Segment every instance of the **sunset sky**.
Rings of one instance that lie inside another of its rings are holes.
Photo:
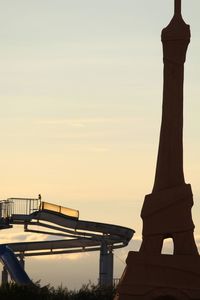
[[[160,126],[162,98],[162,46],[160,40],[160,30],[169,23],[173,13],[173,0],[27,0],[0,0],[1,7],[0,18],[0,36],[1,40],[0,63],[0,99],[1,103],[0,118],[1,153],[0,158],[0,199],[12,197],[36,197],[40,192],[42,200],[80,210],[80,219],[123,225],[135,229],[136,233],[129,247],[118,251],[115,258],[115,276],[119,277],[124,267],[124,262],[129,250],[138,249],[142,226],[140,213],[145,195],[151,193],[154,177]],[[186,181],[192,184],[194,199],[193,218],[196,226],[195,233],[196,241],[200,242],[200,117],[200,57],[200,23],[199,18],[200,0],[183,0],[182,10],[185,21],[191,26],[192,38],[187,54],[185,69],[184,136],[184,165]],[[27,259],[27,271],[33,280],[42,279],[41,283],[62,284],[74,288],[89,280],[95,281],[98,277],[98,253],[77,255]],[[0,232],[0,242],[23,240],[27,238],[19,228]],[[41,237],[31,235],[31,239],[37,239]]]

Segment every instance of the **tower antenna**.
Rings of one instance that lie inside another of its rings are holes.
[[[177,15],[181,15],[181,0],[175,0],[174,9],[174,14]]]

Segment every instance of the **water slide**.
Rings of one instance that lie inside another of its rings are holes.
[[[25,242],[11,243],[0,246],[0,257],[6,268],[15,282],[22,285],[26,284],[30,284],[30,280],[20,264],[16,256],[21,256],[26,257],[30,256],[58,254],[83,252],[92,251],[100,251],[100,263],[103,267],[99,274],[99,278],[111,278],[104,281],[107,282],[112,280],[112,251],[117,248],[126,247],[134,234],[134,230],[122,226],[97,222],[91,221],[79,220],[79,211],[46,202],[40,202],[40,205],[32,205],[34,199],[29,199],[26,203],[25,209],[16,203],[21,203],[21,199],[10,198],[10,199],[1,203],[1,210],[2,230],[6,226],[19,225],[23,225],[26,232],[38,233],[40,234],[55,235],[56,239],[31,242]],[[61,240],[58,240],[58,236],[65,237]],[[110,265],[107,263],[110,258]],[[12,204],[13,209],[9,208]],[[27,202],[29,206],[27,210]]]
[[[65,239],[59,240],[28,242],[9,243],[8,246],[17,254],[24,253],[24,256],[49,255],[55,254],[74,253],[83,252],[100,251],[103,244],[105,244],[113,249],[124,247],[128,244],[132,237],[134,232],[133,230],[122,226],[81,220],[69,218],[68,216],[50,211],[42,210],[30,215],[13,215],[11,222],[14,224],[22,224],[26,223],[25,231],[28,232],[45,234],[65,237]],[[34,225],[40,228],[44,228],[46,230],[32,229]]]
[[[31,285],[32,283],[30,279],[26,273],[23,269],[20,263],[17,258],[13,252],[9,247],[4,245],[0,245],[0,259],[6,268],[9,273],[11,277],[17,284],[22,285]]]
[[[51,249],[51,253],[53,254],[55,249],[68,249],[73,248],[76,252],[84,250],[85,251],[96,251],[101,249],[103,243],[110,246],[114,249],[124,247],[128,244],[134,234],[134,230],[122,226],[97,222],[91,221],[79,220],[78,218],[69,216],[69,213],[66,215],[62,213],[47,209],[50,207],[46,206],[41,209],[29,215],[13,214],[10,223],[13,224],[26,224],[25,231],[28,232],[62,236],[66,238],[65,240],[58,240],[35,242],[30,242],[12,243],[8,244],[11,249],[16,252],[26,252],[24,256],[32,256],[28,251],[34,251],[33,256],[37,254],[35,250],[42,250]],[[46,230],[32,229],[33,226],[42,227]],[[66,250],[62,252],[65,253],[71,252]]]

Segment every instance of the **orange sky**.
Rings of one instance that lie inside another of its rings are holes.
[[[1,4],[1,54],[0,58],[1,70],[0,101],[1,150],[0,165],[1,199],[12,197],[36,197],[41,192],[43,200],[80,210],[80,219],[93,220],[127,226],[136,229],[136,238],[141,238],[141,225],[140,212],[145,194],[151,193],[154,178],[161,114],[162,92],[162,49],[160,39],[161,29],[167,25],[172,15],[173,0],[159,1],[112,0],[42,1],[9,0]],[[192,37],[187,56],[185,72],[184,153],[185,177],[187,182],[192,184],[195,204],[193,214],[196,227],[196,237],[200,236],[200,190],[199,185],[200,163],[199,82],[200,74],[199,61],[200,39],[199,13],[200,5],[199,0],[184,0],[182,5],[186,22],[191,25]],[[54,282],[50,275],[43,275],[44,280]],[[98,265],[98,255],[92,257]],[[78,257],[76,266],[83,262]],[[34,265],[29,259],[29,270]],[[2,241],[6,232],[2,231]],[[96,271],[91,271],[93,279]],[[90,258],[86,256],[88,263]]]

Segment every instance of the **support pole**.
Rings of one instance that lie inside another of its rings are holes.
[[[25,268],[25,258],[23,253],[20,253],[19,259],[21,267],[22,267],[24,271]]]
[[[8,283],[8,272],[5,267],[4,265],[2,272],[2,280],[1,281],[2,285],[4,285]]]
[[[99,274],[99,285],[102,287],[108,287],[113,285],[113,254],[112,249],[109,248],[104,242],[101,247],[100,253],[100,257]]]

